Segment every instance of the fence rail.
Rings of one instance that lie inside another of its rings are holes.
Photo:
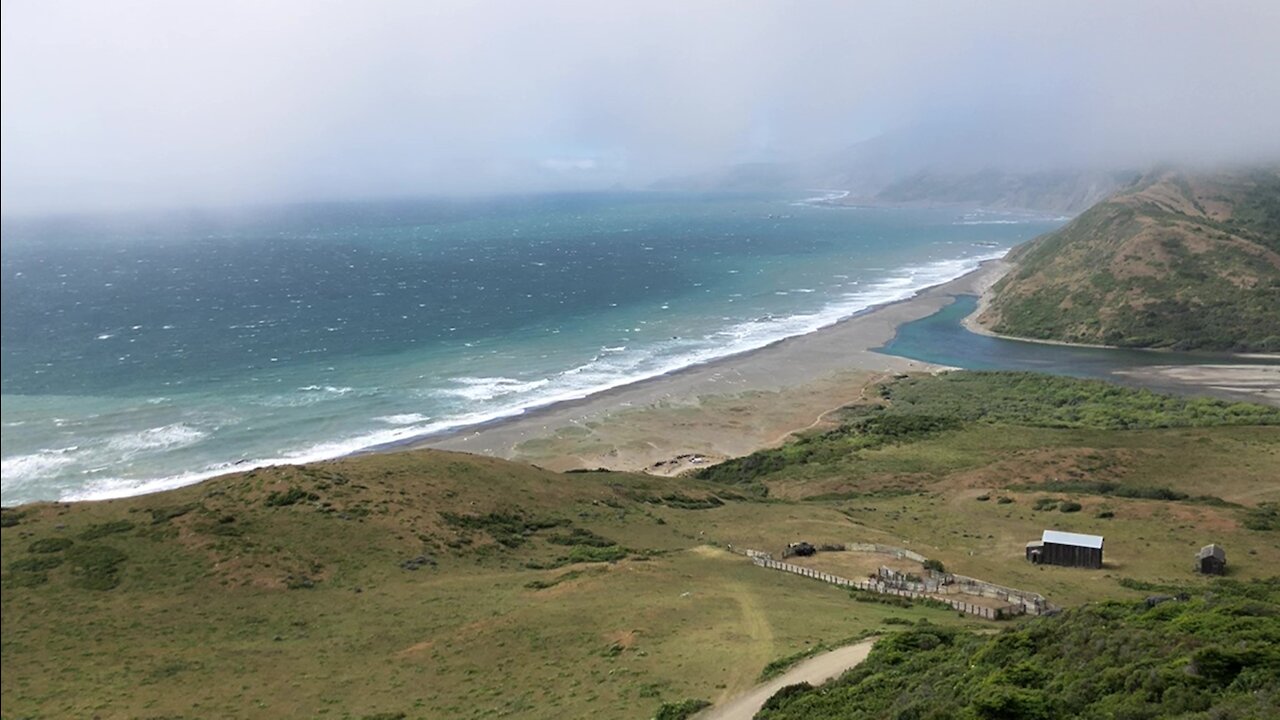
[[[750,558],[756,565],[802,576],[843,587],[912,599],[925,599],[945,603],[961,612],[992,620],[1023,614],[1040,615],[1051,610],[1052,606],[1040,595],[992,584],[966,576],[945,575],[954,582],[933,581],[926,583],[892,579],[892,571],[878,579],[853,580],[815,569],[773,559],[770,553],[747,549],[740,552]],[[989,607],[946,595],[961,594],[999,599],[1007,603],[998,607]],[[884,552],[865,548],[886,548],[893,551],[901,549],[865,544],[845,545],[847,550],[870,552]],[[923,557],[909,551],[902,551],[902,556],[890,551],[885,553],[909,558],[923,563]]]

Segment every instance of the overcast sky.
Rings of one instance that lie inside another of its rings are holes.
[[[994,166],[1120,165],[1153,161],[1250,160],[1280,155],[1280,1],[1200,2],[818,2],[682,1],[326,2],[322,0],[178,2],[7,0],[3,3],[2,178],[4,213],[182,204],[204,205],[285,200],[628,186],[740,162],[810,159],[900,127],[938,141],[940,166],[951,154],[988,157]]]

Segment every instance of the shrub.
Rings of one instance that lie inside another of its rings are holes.
[[[42,585],[48,582],[48,576],[46,572],[42,571],[13,571],[3,576],[3,583],[5,587],[34,587]]]
[[[24,558],[11,562],[8,567],[11,572],[41,572],[56,568],[63,563],[63,558],[56,556],[47,556],[43,557],[34,557]]]
[[[91,525],[79,534],[79,538],[83,540],[95,540],[109,535],[127,532],[134,528],[135,524],[126,520],[117,520]]]
[[[525,584],[525,588],[536,590],[548,589],[564,582],[580,577],[593,575],[604,570],[599,570],[571,570],[546,580],[536,579]]]
[[[677,702],[667,702],[662,705],[654,716],[654,720],[686,720],[699,711],[711,705],[709,701],[701,699],[687,699]]]
[[[659,502],[665,506],[679,509],[694,510],[710,509],[722,506],[724,501],[712,494],[702,498],[695,498],[679,493],[672,493],[659,498]]]
[[[1257,507],[1246,510],[1241,524],[1247,529],[1261,531],[1269,531],[1280,530],[1280,503],[1260,503]]]
[[[440,512],[442,519],[448,524],[459,529],[485,532],[502,546],[510,548],[519,547],[527,541],[527,536],[544,529],[570,525],[568,519],[553,519],[528,517],[517,511],[497,511],[481,515],[460,514],[449,512]]]
[[[572,549],[567,557],[567,562],[572,563],[615,562],[626,557],[628,551],[618,546],[614,545],[607,547],[576,546]]]
[[[45,538],[34,541],[28,547],[28,551],[32,553],[42,554],[57,553],[65,550],[73,545],[73,541],[67,538],[62,538]]]
[[[945,573],[945,567],[942,561],[934,559],[926,559],[923,563],[924,569],[940,573]]]
[[[66,557],[71,566],[74,586],[84,589],[105,591],[115,588],[119,583],[119,574],[121,567],[127,559],[127,555],[118,549],[105,545],[78,545],[67,552]]]
[[[1270,704],[1280,687],[1274,668],[1279,658],[1271,636],[1280,613],[1280,577],[1247,582],[1215,580],[1196,597],[1151,606],[1146,602],[1100,602],[1033,619],[993,636],[921,624],[881,639],[864,662],[819,688],[795,690],[770,702],[758,716],[762,720],[827,720],[850,717],[915,719],[950,718],[978,719],[1119,718],[1141,719],[1271,717]],[[1121,579],[1123,586],[1148,592],[1185,593],[1189,588]]]
[[[1080,503],[1073,501],[1064,501],[1059,506],[1059,511],[1063,513],[1070,513],[1079,512],[1083,507]]]
[[[166,523],[171,520],[189,513],[199,506],[194,503],[190,503],[182,505],[153,508],[149,511],[152,517],[152,524],[155,525]]]
[[[546,538],[547,542],[554,544],[571,546],[580,545],[595,547],[605,547],[616,545],[615,541],[596,534],[589,530],[582,528],[574,528],[566,535],[554,535]]]
[[[16,526],[20,523],[22,518],[26,515],[26,511],[7,508],[0,508],[0,527],[7,528]]]
[[[808,681],[785,686],[781,688],[765,702],[761,709],[763,711],[767,711],[780,707],[785,704],[788,699],[795,696],[804,694],[812,690],[813,686]]]
[[[301,488],[294,486],[283,492],[277,491],[272,491],[263,503],[269,507],[281,507],[290,506],[303,501],[315,501],[320,498],[317,494],[305,491]]]

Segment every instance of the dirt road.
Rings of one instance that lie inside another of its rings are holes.
[[[783,687],[803,682],[817,685],[839,675],[862,662],[867,656],[877,638],[873,638],[858,643],[821,654],[800,663],[782,675],[741,694],[696,716],[697,720],[750,720],[769,698]]]

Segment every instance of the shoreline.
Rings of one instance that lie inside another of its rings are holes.
[[[982,260],[978,267],[944,282],[922,288],[909,297],[873,305],[817,330],[777,340],[767,345],[696,364],[587,395],[527,409],[517,414],[366,447],[330,457],[305,462],[232,465],[205,473],[194,471],[192,481],[124,493],[85,497],[64,497],[6,506],[13,507],[42,502],[92,502],[159,493],[262,467],[309,464],[382,453],[434,448],[510,457],[509,452],[495,452],[492,447],[477,449],[477,438],[511,438],[508,448],[554,429],[552,425],[571,425],[618,410],[693,397],[755,391],[781,391],[832,379],[837,373],[861,370],[884,373],[935,372],[954,368],[872,352],[892,339],[899,325],[928,316],[950,303],[954,295],[973,293],[969,283],[988,272],[994,260]],[[872,330],[866,338],[852,337],[851,329]],[[747,453],[759,445],[755,443],[740,450]]]
[[[1117,348],[1009,337],[990,332],[977,323],[993,285],[1013,267],[1000,258],[982,261],[978,267],[947,281],[919,290],[907,298],[874,305],[814,331],[781,339],[764,346],[685,367],[587,395],[524,410],[518,414],[363,448],[312,462],[326,462],[374,454],[434,449],[473,453],[534,464],[551,470],[602,469],[675,475],[695,467],[779,444],[796,432],[821,426],[839,408],[863,399],[868,388],[902,373],[939,373],[959,368],[877,352],[893,339],[901,325],[931,316],[964,295],[979,296],[978,308],[961,322],[966,331],[1012,341],[1113,350]],[[1236,398],[1280,406],[1280,372],[1249,375],[1219,359],[1172,369],[1160,363],[1160,355],[1173,351],[1152,350],[1152,365],[1121,373],[1130,383],[1168,392],[1170,386],[1203,391],[1230,391]],[[251,469],[233,466],[187,483],[118,495],[33,502],[90,502],[164,492]],[[1238,355],[1242,359],[1276,359],[1280,356]],[[307,463],[274,463],[265,467]]]
[[[876,305],[812,332],[777,340],[769,345],[684,368],[580,398],[531,409],[519,415],[366,449],[358,454],[431,448],[462,451],[508,458],[518,455],[517,446],[561,429],[596,422],[615,413],[694,401],[704,396],[727,396],[742,393],[782,393],[833,381],[840,375],[860,372],[871,375],[948,371],[956,368],[875,352],[894,337],[900,325],[929,316],[951,303],[956,295],[973,294],[999,261],[987,259],[975,269],[943,283],[924,288],[908,298]],[[672,451],[668,457],[677,457],[683,453]]]

